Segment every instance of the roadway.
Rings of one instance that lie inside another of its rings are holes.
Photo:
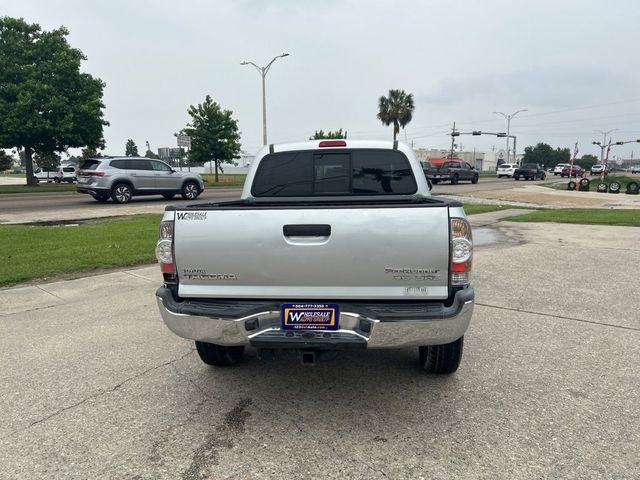
[[[113,203],[99,204],[88,195],[74,192],[55,192],[53,193],[40,193],[8,194],[0,195],[0,212],[13,215],[23,213],[74,210],[85,208],[93,211],[97,206],[104,210],[122,209],[122,205],[114,205]],[[434,185],[432,193],[436,195],[464,195],[479,191],[496,190],[502,190],[506,188],[512,188],[525,184],[531,185],[545,183],[541,181],[516,181],[512,179],[499,179],[491,177],[484,177],[475,185],[468,183],[461,183],[456,185],[444,184]],[[178,195],[172,200],[166,200],[158,195],[144,197],[134,197],[128,206],[144,211],[154,207],[161,212],[165,204],[183,205],[190,202],[182,201]],[[198,201],[219,201],[230,200],[238,198],[242,189],[238,187],[231,187],[227,188],[207,188],[198,199]]]

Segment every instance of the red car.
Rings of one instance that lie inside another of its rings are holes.
[[[561,177],[579,177],[583,176],[584,172],[583,168],[577,165],[573,165],[573,166],[564,167],[561,172]]]

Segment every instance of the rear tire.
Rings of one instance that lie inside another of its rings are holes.
[[[131,187],[127,184],[123,183],[119,183],[114,186],[112,190],[111,197],[114,203],[122,204],[126,204],[131,200],[132,196],[132,191]]]
[[[449,374],[453,373],[458,369],[463,353],[463,336],[457,340],[447,344],[428,346],[419,346],[419,358],[420,366],[426,371],[430,373],[441,374]]]
[[[197,351],[202,361],[206,364],[220,367],[236,365],[243,360],[244,346],[235,346],[227,347],[205,342],[195,341]]]
[[[198,185],[194,182],[188,181],[183,185],[181,193],[182,198],[186,200],[195,200],[198,196],[200,194]]]
[[[479,179],[479,176],[477,175],[475,175],[472,179],[471,183],[473,184],[477,184]]]

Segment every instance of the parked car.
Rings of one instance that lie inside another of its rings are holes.
[[[523,177],[526,180],[534,180],[538,179],[543,180],[546,178],[546,174],[540,165],[531,163],[527,163],[515,169],[513,176],[514,180],[518,180]]]
[[[449,181],[453,184],[456,184],[460,181],[469,181],[475,185],[479,179],[479,174],[477,170],[467,162],[455,161],[445,161],[439,169],[429,162],[423,163],[423,170],[428,180],[435,184],[440,182]]]
[[[497,177],[500,178],[504,177],[511,178],[512,178],[514,173],[518,166],[517,164],[508,164],[504,163],[506,164],[502,164],[497,167]]]
[[[594,164],[590,169],[590,174],[593,175],[598,175],[602,174],[603,171],[605,171],[605,166],[602,164]],[[608,171],[605,174],[610,172]]]
[[[180,193],[185,200],[195,200],[205,188],[202,178],[197,173],[177,171],[167,164],[159,160],[136,157],[109,157],[105,158],[88,159],[82,164],[78,173],[78,183],[76,189],[79,193],[90,194],[96,201],[105,202],[110,198],[116,203],[128,203],[133,196],[144,195],[162,195],[167,200]]]
[[[636,173],[640,173],[640,165],[635,165],[631,167],[630,173],[634,174]]]
[[[585,172],[583,168],[577,165],[572,165],[574,166],[570,166],[564,167],[561,173],[561,177],[574,177],[583,176],[584,172]]]
[[[554,175],[554,176],[561,175],[563,169],[570,166],[570,164],[562,163],[560,163],[555,166],[553,171]]]

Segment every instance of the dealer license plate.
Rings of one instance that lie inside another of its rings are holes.
[[[283,304],[281,314],[282,320],[281,324],[283,330],[337,330],[339,327],[339,306],[336,304],[325,304],[303,303],[301,304]]]

